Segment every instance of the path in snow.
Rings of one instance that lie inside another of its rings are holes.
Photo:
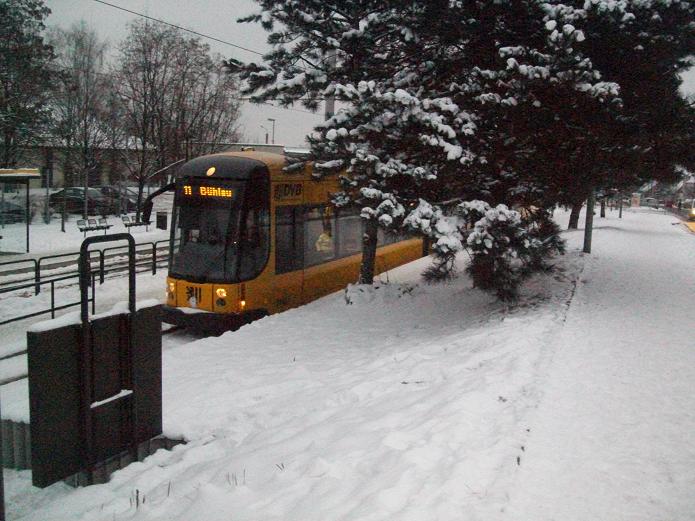
[[[695,295],[695,236],[684,232],[673,216],[628,212],[623,222],[604,225],[595,235],[594,245],[568,315],[566,326],[554,343],[557,349],[545,395],[538,412],[504,520],[545,520],[670,521],[695,519],[695,331],[692,318]]]

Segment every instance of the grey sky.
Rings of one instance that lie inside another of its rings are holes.
[[[265,31],[257,24],[236,24],[237,18],[257,11],[257,5],[252,0],[215,0],[211,1],[181,0],[106,0],[110,3],[182,26],[260,52],[268,50]],[[298,105],[295,110],[285,110],[268,106],[262,106],[245,103],[242,109],[242,130],[246,138],[255,142],[262,142],[266,134],[262,126],[271,130],[272,124],[267,118],[275,118],[275,142],[298,147],[304,143],[304,136],[311,131],[314,125],[322,120],[322,112],[315,114],[307,113]],[[67,28],[73,23],[83,19],[111,44],[113,53],[119,41],[125,37],[128,23],[138,17],[90,0],[45,0],[52,12],[47,25]],[[225,56],[247,61],[258,59],[257,55],[213,41],[205,40],[213,50]],[[685,75],[682,91],[695,94],[695,67]]]
[[[257,10],[256,4],[250,0],[200,1],[164,0],[106,0],[110,3],[157,18],[260,52],[268,50],[265,31],[257,24],[237,24],[236,19]],[[267,118],[275,118],[275,142],[293,146],[304,146],[304,138],[323,117],[323,113],[307,113],[303,107],[297,106],[294,111],[245,103],[242,108],[242,131],[247,139],[254,142],[262,142],[265,138],[265,126],[272,134],[272,123]],[[115,47],[127,34],[127,24],[139,17],[90,0],[45,0],[52,12],[47,21],[48,26],[68,27],[73,23],[83,19],[111,44],[111,52],[115,54]],[[260,57],[245,51],[207,39],[203,39],[212,49],[226,57],[249,61]]]

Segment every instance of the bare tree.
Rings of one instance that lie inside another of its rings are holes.
[[[68,31],[58,29],[54,31],[51,38],[57,53],[57,64],[63,72],[53,105],[54,134],[65,147],[66,153],[65,159],[67,176],[66,185],[81,182],[85,190],[83,213],[85,218],[89,210],[87,192],[90,185],[94,183],[100,157],[108,139],[107,101],[109,85],[108,76],[105,72],[104,59],[107,46],[105,42],[100,41],[95,32],[83,21],[73,25]],[[71,167],[75,170],[71,176]]]
[[[188,38],[180,31],[170,27],[149,22],[135,22],[130,27],[129,35],[121,44],[117,76],[118,92],[123,102],[125,126],[131,148],[136,150],[136,160],[129,164],[131,176],[138,184],[138,218],[146,182],[157,172],[189,155],[207,151],[219,143],[236,138],[239,102],[236,80],[225,73],[220,56],[211,56],[209,47],[195,38]]]
[[[239,114],[238,92],[236,79],[226,73],[220,56],[211,56],[209,47],[196,38],[189,38],[180,31],[164,25],[138,21],[132,24],[127,38],[121,43],[119,64],[117,70],[119,95],[122,99],[129,145],[137,151],[137,160],[129,164],[131,176],[138,184],[138,218],[145,184],[155,171],[160,172],[167,166],[189,156],[207,152],[221,142],[233,140],[237,135],[237,122]]]

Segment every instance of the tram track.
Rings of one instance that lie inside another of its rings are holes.
[[[0,387],[27,378],[28,374],[25,372],[21,372],[21,373],[5,377],[0,379]],[[27,349],[22,350],[0,356],[0,364],[5,363],[16,358],[27,355]],[[181,326],[172,326],[162,330],[161,335],[163,337],[186,330]],[[190,340],[196,340],[204,337],[200,337],[194,334],[194,338]],[[166,346],[163,344],[162,349],[164,350],[174,346]],[[162,324],[164,327],[165,323]]]
[[[79,255],[78,253],[70,253],[64,255],[74,255],[75,259],[64,260],[53,263],[43,269],[45,274],[40,280],[50,281],[51,277],[58,277],[73,274],[78,277],[78,270],[77,270]],[[24,283],[28,283],[34,281],[34,277],[21,279],[15,277],[18,275],[34,275],[36,270],[31,266],[27,266],[22,268],[16,268],[5,270],[0,273],[0,291],[4,290],[8,286]],[[127,267],[127,255],[118,252],[114,252],[104,255],[103,267],[107,271],[114,268]],[[141,251],[136,254],[136,262],[143,264],[152,262],[152,251],[145,252]],[[168,246],[156,247],[156,257],[166,258],[168,254]],[[96,269],[101,269],[99,258],[92,258],[91,263]],[[17,263],[24,262],[32,262],[32,260],[16,261]],[[63,270],[74,266],[74,269]],[[94,251],[98,254],[98,249]]]

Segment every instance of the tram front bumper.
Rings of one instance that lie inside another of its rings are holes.
[[[189,308],[183,308],[164,305],[162,308],[162,321],[174,325],[190,329],[208,334],[221,334],[227,331],[238,330],[241,326],[263,317],[268,313],[264,310],[252,310],[239,313],[217,313]]]

